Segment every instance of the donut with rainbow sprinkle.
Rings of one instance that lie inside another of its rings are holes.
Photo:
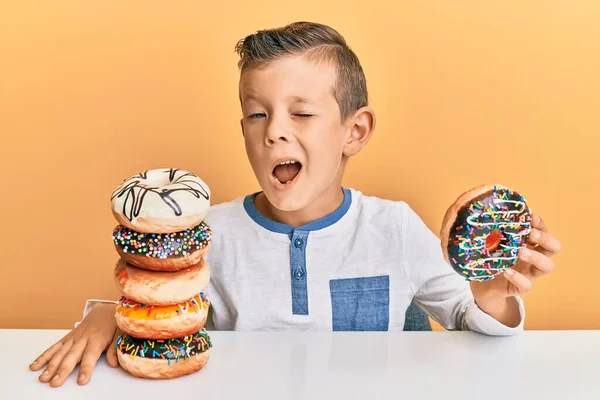
[[[520,249],[526,245],[531,229],[531,212],[526,200],[521,194],[502,185],[481,185],[461,194],[448,209],[444,217],[440,234],[441,244],[444,258],[456,272],[469,281],[488,281],[498,276],[517,262]]]
[[[211,350],[213,346],[212,341],[206,330],[203,328],[190,335],[168,339],[144,339],[136,338],[124,333],[119,336],[116,343],[118,360],[121,366],[133,376],[151,379],[171,379],[196,372],[203,368],[209,359]]]

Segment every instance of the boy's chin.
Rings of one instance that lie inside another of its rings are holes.
[[[301,210],[307,206],[309,202],[308,198],[305,199],[303,195],[299,195],[293,190],[282,192],[270,189],[264,191],[265,195],[271,206],[282,212],[293,212]]]
[[[302,210],[310,204],[311,198],[310,190],[303,190],[300,185],[296,185],[286,190],[279,190],[271,186],[263,187],[263,192],[267,200],[272,207],[282,212],[294,212]]]

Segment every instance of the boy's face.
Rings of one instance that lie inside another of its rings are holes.
[[[274,61],[259,69],[254,68],[245,72],[240,83],[243,116],[242,125],[246,150],[255,175],[269,202],[276,208],[283,211],[295,211],[303,209],[325,194],[339,189],[343,172],[342,157],[349,135],[349,129],[341,123],[340,110],[334,94],[335,69],[329,63],[312,61],[299,56]]]

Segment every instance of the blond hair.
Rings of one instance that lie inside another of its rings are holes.
[[[235,49],[240,58],[238,64],[242,76],[249,69],[262,66],[272,61],[288,56],[303,55],[315,60],[332,62],[336,70],[336,80],[334,84],[334,95],[339,106],[342,121],[360,108],[368,105],[368,95],[365,76],[357,56],[350,48],[341,34],[332,28],[323,24],[308,22],[295,22],[279,28],[260,30],[242,39],[236,44]]]

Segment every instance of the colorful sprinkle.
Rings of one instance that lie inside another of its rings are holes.
[[[210,302],[205,292],[201,292],[189,300],[185,302],[177,304],[162,306],[150,306],[133,301],[122,296],[116,310],[116,315],[120,315],[132,319],[167,319],[179,315],[183,313],[198,312],[202,311],[210,306]]]
[[[213,346],[211,339],[206,330],[203,327],[200,331],[188,336],[163,340],[157,340],[136,338],[124,333],[119,336],[117,343],[117,349],[124,353],[145,358],[158,358],[167,359],[169,364],[171,360],[186,359],[197,354],[205,352]]]
[[[212,237],[212,231],[206,222],[204,221],[194,227],[184,231],[167,234],[156,234],[140,233],[119,224],[113,231],[112,239],[115,245],[120,248],[126,253],[139,255],[152,258],[165,259],[179,257],[187,258],[195,251],[205,248],[211,241]]]
[[[447,249],[453,269],[467,280],[484,281],[492,279],[517,262],[518,251],[526,242],[531,229],[531,213],[523,196],[514,191],[494,187],[494,189],[478,197],[460,211],[455,222],[455,227],[451,228]],[[499,245],[494,249],[488,249],[486,241],[491,232],[496,230],[500,231],[501,237]]]

